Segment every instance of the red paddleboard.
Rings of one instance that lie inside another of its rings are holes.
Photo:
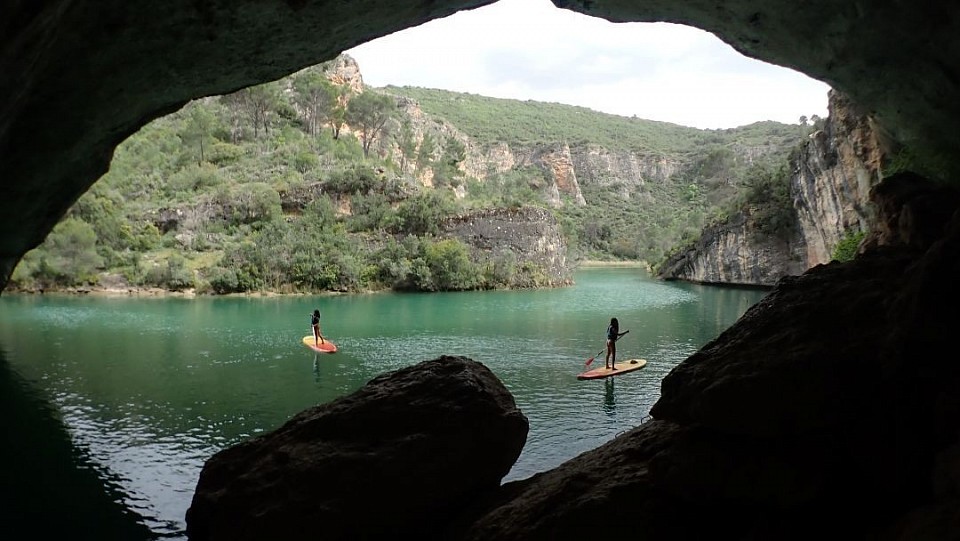
[[[303,344],[318,353],[335,353],[337,350],[337,346],[329,340],[325,340],[317,344],[314,335],[304,336],[302,340]]]
[[[631,359],[617,362],[614,369],[603,367],[596,368],[582,373],[577,376],[578,380],[600,379],[627,373],[643,368],[647,362],[645,359]]]

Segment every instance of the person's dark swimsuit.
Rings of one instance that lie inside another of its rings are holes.
[[[315,341],[319,339],[322,344],[324,341],[319,331],[319,325],[320,319],[318,315],[315,314],[311,316],[311,323],[314,333]]]

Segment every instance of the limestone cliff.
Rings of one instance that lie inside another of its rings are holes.
[[[822,130],[813,133],[795,158],[791,160],[790,190],[795,220],[795,232],[782,239],[756,234],[757,225],[749,208],[737,213],[724,223],[707,228],[695,243],[669,257],[660,267],[658,274],[663,279],[677,279],[708,283],[726,283],[770,286],[783,276],[799,274],[816,265],[829,262],[834,249],[849,231],[869,231],[872,213],[869,199],[870,189],[878,183],[884,151],[869,118],[844,96],[832,90],[829,97],[829,115]]]
[[[646,182],[664,182],[689,165],[677,159],[655,154],[611,150],[595,144],[558,142],[523,145],[512,145],[502,142],[482,146],[444,120],[428,117],[412,99],[400,98],[402,107],[418,126],[418,140],[422,140],[422,133],[439,134],[440,141],[451,136],[465,145],[466,157],[460,169],[466,176],[484,182],[499,174],[522,168],[532,168],[541,170],[545,182],[534,186],[548,205],[557,208],[563,204],[563,196],[570,198],[573,204],[580,206],[588,205],[580,188],[585,184],[619,188],[622,196],[627,197],[641,190]],[[429,179],[430,171],[425,171],[421,177],[423,185],[432,185]]]
[[[535,265],[542,273],[531,286],[558,286],[571,284],[571,271],[566,258],[567,248],[557,221],[548,211],[537,208],[489,209],[452,218],[445,223],[443,229],[446,235],[460,240],[471,247],[475,252],[483,252],[485,261],[510,265],[523,263]]]
[[[830,92],[829,117],[823,130],[815,133],[804,147],[791,180],[791,186],[798,222],[806,247],[806,268],[829,262],[834,248],[849,231],[867,231],[872,220],[869,202],[870,189],[879,182],[881,164],[884,153],[869,117],[847,98],[836,92]]]
[[[772,285],[782,276],[799,274],[806,269],[802,257],[803,239],[785,239],[774,236],[761,237],[754,232],[754,219],[749,208],[737,213],[726,222],[708,227],[694,245],[675,254],[662,265],[659,275],[665,278],[678,278],[702,283],[744,285]]]

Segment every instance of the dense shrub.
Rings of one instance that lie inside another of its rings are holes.
[[[175,254],[169,257],[164,261],[160,262],[147,270],[144,279],[144,284],[173,291],[180,291],[195,287],[195,279],[192,271],[186,267],[184,258]]]
[[[209,282],[210,286],[213,291],[218,294],[236,293],[242,291],[240,288],[240,282],[235,271],[231,269],[227,269],[220,267],[215,267],[210,271]]]
[[[832,260],[843,262],[849,261],[855,258],[859,245],[865,236],[865,232],[861,231],[848,231],[844,237],[839,241],[832,254]]]

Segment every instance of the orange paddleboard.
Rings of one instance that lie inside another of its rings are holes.
[[[318,353],[335,353],[337,350],[337,346],[329,340],[325,340],[317,345],[315,343],[316,338],[312,335],[304,336],[302,340],[303,344]]]
[[[645,359],[628,359],[630,360],[618,361],[615,369],[601,367],[584,372],[577,376],[578,380],[600,379],[627,373],[643,368],[647,362]]]

